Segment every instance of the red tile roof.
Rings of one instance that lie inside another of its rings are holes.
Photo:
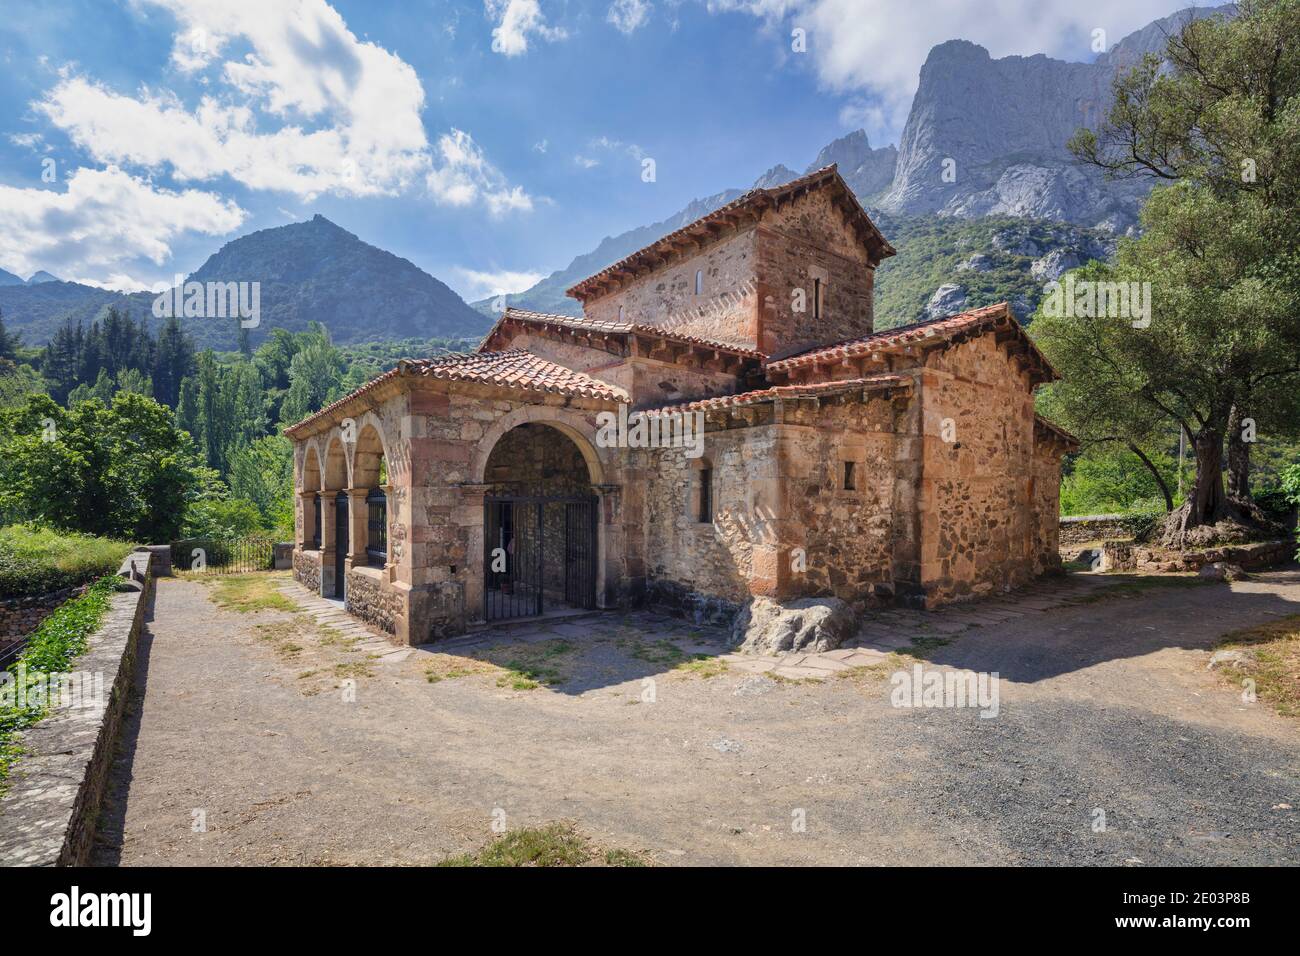
[[[301,421],[284,429],[285,435],[293,435],[309,424],[328,415],[387,381],[406,376],[419,376],[448,381],[472,382],[531,391],[624,402],[628,401],[627,393],[622,389],[519,349],[502,351],[453,354],[432,359],[407,359],[399,361],[395,367]]]
[[[646,410],[647,414],[658,415],[699,411],[705,411],[758,404],[779,399],[808,398],[857,391],[874,391],[910,387],[913,379],[909,376],[890,373],[882,373],[857,379],[803,384],[773,386],[766,388],[732,395],[720,396],[685,403]]]
[[[597,335],[624,336],[632,334],[701,347],[753,359],[764,359],[763,353],[746,347],[698,336],[684,334],[647,325],[545,313],[508,307],[477,348],[485,349],[502,327],[509,322],[517,322],[543,328],[567,330]]]
[[[1051,437],[1061,442],[1073,450],[1078,450],[1081,444],[1080,440],[1060,426],[1035,412],[1035,431],[1041,430]]]
[[[791,356],[766,362],[763,368],[770,373],[783,373],[810,366],[836,364],[844,360],[903,348],[914,345],[925,345],[935,342],[952,342],[976,334],[983,334],[994,329],[1015,330],[1023,341],[1025,348],[1042,368],[1042,381],[1052,381],[1059,377],[1055,371],[1011,313],[1008,304],[1004,302],[950,316],[879,331],[864,337],[810,350]]]
[[[628,397],[624,390],[520,349],[496,352],[477,352],[431,360],[405,360],[397,365],[404,373],[451,381],[467,381],[574,396],[620,401],[626,401]]]
[[[766,208],[802,191],[831,187],[860,236],[873,252],[873,261],[877,262],[895,254],[894,249],[876,227],[851,190],[838,173],[836,164],[831,164],[777,187],[752,189],[731,202],[661,238],[576,284],[566,292],[570,296],[585,301],[607,282],[642,275],[658,267],[665,255],[671,255],[671,249],[693,233],[707,233],[709,225],[734,218],[756,218]]]

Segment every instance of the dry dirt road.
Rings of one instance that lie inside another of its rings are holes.
[[[235,612],[216,607],[203,583],[163,579],[139,658],[136,695],[113,776],[97,854],[99,864],[423,864],[484,845],[495,817],[512,827],[569,819],[602,845],[640,851],[662,864],[1300,864],[1300,729],[1205,670],[1209,647],[1226,631],[1300,612],[1300,572],[1289,569],[1231,585],[1161,589],[1047,612],[970,632],[925,653],[932,664],[1001,674],[999,713],[986,720],[974,709],[909,709],[890,706],[890,667],[818,683],[789,683],[683,662],[719,636],[651,615],[604,617],[518,635],[519,645],[464,659],[418,652],[399,662],[370,660],[344,637],[284,611]],[[558,682],[535,688],[485,659]]]

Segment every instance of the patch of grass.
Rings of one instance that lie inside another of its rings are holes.
[[[540,827],[521,828],[507,832],[476,853],[461,854],[449,857],[437,865],[447,867],[567,867],[604,864],[610,866],[645,866],[648,862],[637,853],[621,849],[599,850],[569,822],[556,822]]]
[[[726,662],[715,656],[706,654],[694,654],[690,660],[677,664],[674,668],[675,672],[708,679],[722,675],[728,671],[728,666]]]
[[[1246,678],[1254,680],[1257,698],[1270,704],[1281,716],[1300,719],[1300,615],[1294,615],[1258,626],[1231,632],[1223,637],[1215,649],[1234,649],[1249,650],[1256,660],[1249,666],[1226,666],[1220,673],[1239,687]]]
[[[854,667],[837,673],[836,678],[861,686],[875,685],[889,677],[893,673],[908,664],[900,653],[890,653],[887,657],[874,664]]]
[[[25,687],[23,696],[18,693],[17,681],[5,684],[6,692],[0,699],[0,786],[23,751],[13,743],[13,735],[45,718],[49,711],[49,702],[44,690],[51,689],[50,676],[69,672],[74,660],[87,650],[89,637],[100,625],[118,585],[116,577],[106,576],[93,583],[85,594],[61,604],[34,631],[23,653],[8,669],[16,679],[21,670]],[[19,707],[20,696],[25,698]]]
[[[912,638],[911,646],[897,650],[897,654],[920,659],[926,659],[937,649],[952,643],[952,637],[933,635],[923,635]]]
[[[222,608],[243,613],[266,610],[297,612],[301,609],[296,603],[276,589],[276,584],[282,581],[283,577],[260,573],[223,576],[215,581],[211,596],[212,600]]]
[[[513,645],[490,651],[489,656],[493,663],[506,671],[497,678],[497,687],[508,687],[515,690],[532,690],[544,684],[555,685],[563,682],[565,675],[561,659],[573,652],[577,648],[573,642],[562,638],[530,645]]]
[[[369,661],[352,661],[334,664],[333,673],[335,677],[343,679],[348,678],[360,678],[373,676]]]
[[[0,599],[44,594],[79,585],[117,570],[126,556],[135,546],[129,542],[69,532],[63,532],[27,525],[13,525],[0,528]]]
[[[617,645],[635,659],[654,664],[671,664],[675,665],[683,661],[686,655],[682,649],[668,639],[660,639],[652,641],[640,640],[633,638],[618,640]]]
[[[269,643],[275,652],[282,660],[291,661],[304,649],[296,640],[303,635],[303,623],[296,617],[290,620],[272,622],[256,625],[254,631],[260,639]]]
[[[604,857],[605,864],[612,867],[644,867],[649,865],[643,856],[635,852],[619,849],[606,850]]]

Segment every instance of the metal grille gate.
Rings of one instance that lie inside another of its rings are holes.
[[[597,499],[553,496],[488,496],[484,505],[484,619],[491,620],[541,615],[548,606],[559,603],[590,610],[596,608]]]

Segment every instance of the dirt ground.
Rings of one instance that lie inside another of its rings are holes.
[[[612,615],[520,631],[491,646],[378,660],[305,616],[277,609],[241,613],[216,607],[204,583],[163,579],[139,657],[136,692],[113,774],[96,857],[99,864],[425,864],[481,847],[493,837],[493,822],[513,828],[567,819],[603,845],[641,852],[659,864],[1297,864],[1300,852],[1300,728],[1205,669],[1210,647],[1225,632],[1300,612],[1300,572],[1288,569],[1230,585],[1159,589],[1057,609],[974,630],[920,653],[923,664],[999,673],[999,714],[983,719],[977,709],[892,707],[890,674],[917,662],[906,657],[820,682],[790,682],[728,669],[717,661],[723,635],[652,614]]]

